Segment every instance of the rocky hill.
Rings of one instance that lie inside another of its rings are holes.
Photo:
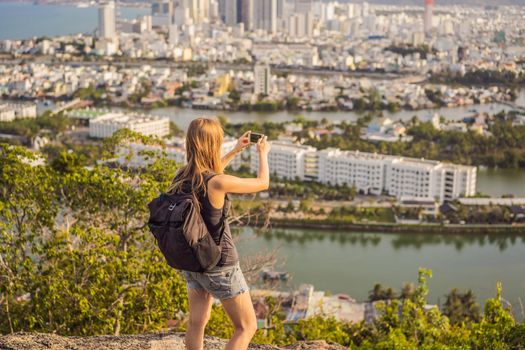
[[[179,333],[158,333],[124,336],[104,336],[82,337],[65,337],[52,334],[32,333],[16,333],[16,334],[0,336],[0,349],[3,350],[76,350],[139,350],[143,349],[156,350],[185,350],[183,339],[185,334]],[[313,341],[311,342],[301,342],[282,348],[269,345],[259,345],[255,344],[250,346],[249,350],[342,350],[347,348],[339,345],[329,344],[323,341]],[[204,350],[223,350],[226,343],[225,340],[212,337],[206,337]]]

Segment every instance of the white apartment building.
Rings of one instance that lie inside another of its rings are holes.
[[[361,193],[378,195],[385,194],[399,198],[405,197],[416,198],[433,198],[438,202],[476,195],[476,167],[442,163],[438,161],[400,157],[355,151],[343,151],[332,148],[319,151],[313,147],[283,142],[272,142],[272,146],[269,156],[269,165],[271,173],[285,179],[313,180],[325,184],[333,185],[354,186]],[[256,172],[259,166],[258,155],[252,146],[250,168],[252,172]]]
[[[435,198],[439,191],[436,186],[441,175],[440,169],[441,163],[437,161],[422,160],[397,157],[389,157],[385,162],[385,173],[384,190],[389,194],[399,198],[403,196],[418,198],[426,197]]]
[[[436,198],[440,202],[457,198],[472,196],[476,194],[476,181],[477,167],[441,163],[443,162],[403,158],[397,158],[388,162],[386,166],[386,178],[385,189],[391,195],[398,197],[404,196]]]
[[[315,180],[317,173],[317,169],[316,148],[309,146],[296,145],[288,142],[271,142],[271,148],[268,158],[271,174],[284,179],[294,180],[297,178],[300,180]],[[259,167],[259,156],[255,146],[250,147],[250,169],[255,173]]]
[[[158,117],[135,114],[127,114],[116,112],[111,112],[90,120],[89,126],[89,133],[90,137],[99,138],[106,138],[111,136],[118,130],[126,128],[133,131],[149,136],[154,136],[163,137],[169,134],[170,130],[169,123],[169,118],[165,117]]]
[[[17,119],[36,118],[37,114],[37,109],[36,104],[28,103],[0,103],[0,121],[8,122]]]
[[[467,196],[472,196],[476,194],[477,168],[470,166],[455,165],[449,164],[442,164],[442,173],[441,182],[436,185],[441,191],[439,193],[439,198],[446,200]]]
[[[355,186],[357,190],[367,193],[378,195],[382,193],[385,174],[383,168],[384,156],[356,151],[342,151],[338,149],[327,149],[318,152],[318,174],[317,181],[328,184],[339,185]]]
[[[16,118],[15,116],[15,112],[13,108],[9,108],[8,105],[0,105],[0,122],[8,122],[12,121]]]
[[[13,105],[13,106],[15,113],[15,115],[17,119],[35,118],[37,117],[37,105],[32,103],[17,103]]]

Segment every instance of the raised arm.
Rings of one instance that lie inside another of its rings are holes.
[[[235,147],[229,152],[221,158],[223,169],[225,169],[238,153],[239,153],[248,146],[249,146],[250,142],[249,138],[250,132],[251,131],[247,131],[239,138],[237,143]]]
[[[263,136],[256,145],[259,159],[259,167],[258,176],[255,178],[241,178],[229,175],[219,175],[211,179],[209,183],[209,194],[210,202],[216,207],[221,207],[222,205],[225,193],[256,193],[268,189],[269,183],[268,154],[270,150],[270,145],[267,140],[267,136]]]

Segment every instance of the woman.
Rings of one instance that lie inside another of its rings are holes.
[[[191,350],[202,350],[205,327],[210,317],[213,297],[219,299],[235,328],[233,336],[226,346],[226,350],[241,350],[247,348],[256,330],[256,318],[247,285],[239,265],[237,253],[226,217],[229,206],[228,193],[254,193],[268,189],[269,185],[268,153],[270,149],[266,137],[261,138],[256,145],[259,159],[259,169],[257,178],[241,178],[224,174],[223,170],[235,156],[250,144],[249,131],[241,136],[233,150],[221,158],[221,146],[223,142],[223,131],[219,122],[211,119],[199,118],[191,122],[186,135],[186,150],[187,164],[177,174],[169,191],[192,193],[198,201],[204,221],[212,237],[222,245],[221,259],[215,268],[202,273],[182,271],[187,284],[189,305],[189,323],[186,335],[186,349]]]

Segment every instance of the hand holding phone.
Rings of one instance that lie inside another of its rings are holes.
[[[250,142],[253,143],[258,143],[259,139],[260,139],[265,135],[258,133],[250,132]]]
[[[268,141],[267,140],[267,136],[265,135],[261,135],[263,136],[259,138],[256,144],[257,150],[262,156],[267,156],[269,152],[271,147]]]

